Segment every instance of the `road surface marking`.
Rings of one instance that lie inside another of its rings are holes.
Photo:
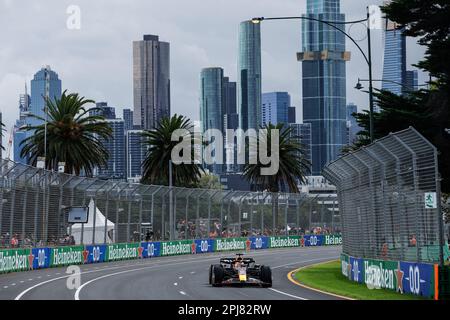
[[[179,291],[180,294],[185,295],[187,294],[183,291]]]
[[[2,287],[5,289],[6,289],[9,287],[7,286]]]
[[[181,276],[179,276],[179,279],[183,279],[183,277]]]
[[[300,300],[308,300],[305,298],[301,297],[286,293],[282,291],[281,291],[271,288],[268,289],[271,290],[280,294],[284,295]]]
[[[176,282],[175,281],[174,286],[177,286],[179,284]]]
[[[331,293],[314,288],[308,286],[301,283],[293,279],[293,274],[299,271],[308,267],[316,266],[322,264],[333,261],[336,261],[334,260],[330,260],[324,262],[306,266],[290,271],[287,275],[288,280],[297,285],[306,289],[318,292],[323,294],[328,295],[347,300],[356,300],[351,298]]]

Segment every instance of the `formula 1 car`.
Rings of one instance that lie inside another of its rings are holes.
[[[237,254],[235,258],[220,258],[220,264],[215,264],[210,266],[209,275],[209,284],[215,287],[226,285],[240,284],[242,285],[247,284],[260,285],[266,288],[272,286],[272,274],[269,266],[259,265],[256,264],[253,258],[243,258],[243,254]]]

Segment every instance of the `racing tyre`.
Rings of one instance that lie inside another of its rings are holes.
[[[211,286],[212,282],[212,273],[213,265],[211,265],[209,269],[209,283]]]
[[[212,286],[217,287],[222,285],[222,283],[224,275],[224,271],[222,266],[220,265],[212,265],[211,270],[211,282]]]
[[[272,275],[271,270],[269,266],[261,266],[260,280],[263,282],[262,287],[269,288],[267,287],[272,287]]]

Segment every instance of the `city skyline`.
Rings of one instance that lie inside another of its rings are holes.
[[[208,20],[211,26],[207,32],[200,30],[194,20],[175,18],[173,23],[149,23],[139,16],[136,23],[126,26],[118,22],[113,30],[118,35],[114,41],[114,45],[110,45],[112,32],[103,28],[92,30],[97,27],[94,21],[93,13],[99,14],[98,6],[81,1],[82,21],[81,30],[66,30],[65,25],[66,16],[64,4],[56,5],[47,14],[59,16],[60,30],[57,37],[53,39],[55,48],[68,54],[41,53],[38,49],[43,44],[28,40],[29,50],[22,50],[20,58],[23,63],[19,66],[13,59],[15,51],[22,49],[22,44],[18,44],[15,39],[6,38],[5,46],[0,51],[3,58],[0,64],[5,73],[0,75],[0,92],[5,98],[0,105],[8,132],[18,117],[17,101],[19,94],[23,93],[23,83],[30,80],[32,73],[43,65],[50,64],[64,81],[63,89],[68,89],[98,101],[107,101],[117,107],[117,112],[121,114],[122,108],[133,108],[132,95],[132,49],[130,43],[148,33],[158,34],[173,46],[171,62],[172,113],[182,113],[194,120],[198,119],[198,99],[197,80],[199,69],[211,65],[219,65],[228,71],[231,81],[237,81],[238,26],[240,22],[255,16],[300,14],[306,12],[305,1],[284,1],[282,5],[275,5],[267,1],[262,1],[260,5],[250,5],[250,1],[244,1],[240,12],[232,18],[226,15],[229,5],[224,3],[218,5],[226,11],[217,18],[217,23]],[[268,23],[262,26],[262,56],[263,92],[283,90],[289,92],[292,97],[292,104],[297,107],[297,122],[301,122],[301,80],[294,54],[300,47],[300,31],[299,24],[292,22],[272,24]],[[351,90],[359,77],[366,74],[353,71],[366,69],[355,47],[347,44],[348,50],[352,52],[352,62],[348,64],[347,95],[347,102],[354,102],[363,109],[367,107],[367,94]],[[348,1],[342,1],[342,10],[347,14],[347,20],[360,17],[365,15],[365,5],[372,3],[381,4],[381,0],[351,5]],[[41,10],[40,6],[34,4],[24,10],[23,15],[30,18],[21,27],[33,27],[36,21],[32,14]],[[7,10],[0,11],[0,16],[7,12],[11,15],[18,14],[17,7],[11,2],[2,1],[0,5]],[[408,66],[422,57],[422,52],[419,48],[408,55]],[[381,32],[374,31],[374,51],[382,48]],[[381,60],[375,62],[374,76],[381,75]],[[75,42],[68,47],[76,50],[68,53],[63,47],[68,40]],[[82,46],[97,40],[96,50]],[[199,14],[207,13],[213,6],[206,4]],[[277,35],[280,31],[289,33],[283,40],[278,39]],[[143,2],[132,11],[148,7]],[[108,7],[122,7],[113,1]],[[86,78],[87,66],[93,77]],[[419,73],[419,82],[423,83],[424,76]],[[104,22],[105,17],[101,15],[95,17]],[[352,34],[358,34],[356,25],[352,30]],[[180,25],[187,26],[186,31],[181,31]],[[157,4],[160,10],[164,9],[164,4]],[[194,0],[192,6],[196,7],[199,2]],[[85,58],[87,51],[90,59]],[[123,11],[124,16],[130,11]],[[8,138],[5,133],[4,142]],[[109,27],[114,22],[108,22]],[[39,28],[49,28],[44,25]],[[100,49],[98,45],[106,47]]]

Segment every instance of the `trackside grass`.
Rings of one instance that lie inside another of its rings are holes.
[[[304,268],[296,272],[293,276],[294,280],[309,287],[351,298],[361,300],[424,300],[424,298],[411,295],[405,295],[384,289],[369,289],[364,285],[353,282],[350,281],[341,274],[341,264],[339,260],[325,263]]]

